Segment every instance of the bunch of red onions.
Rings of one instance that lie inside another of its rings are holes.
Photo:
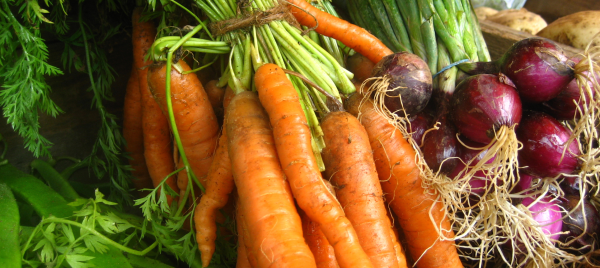
[[[427,64],[415,55],[408,53],[396,53],[385,58],[374,68],[371,95],[393,118],[405,118],[405,131],[410,134],[424,161],[432,172],[432,183],[442,194],[450,213],[460,211],[467,217],[476,218],[473,213],[492,213],[495,205],[504,218],[520,204],[527,208],[540,231],[552,243],[559,240],[575,249],[599,247],[592,237],[598,222],[598,213],[587,200],[587,177],[594,177],[592,165],[598,157],[598,135],[596,127],[600,117],[600,86],[595,75],[590,74],[596,64],[587,59],[579,61],[569,59],[555,42],[541,38],[527,38],[516,43],[499,59],[492,62],[466,63],[458,66],[469,75],[457,84],[457,68],[453,67],[432,81]],[[446,49],[439,45],[439,70],[450,64]],[[439,179],[441,177],[457,181],[455,185]],[[462,225],[454,233],[469,232]],[[468,222],[464,224],[490,224],[480,219],[478,223]],[[469,205],[456,203],[457,196]],[[581,201],[574,204],[570,200],[577,196]],[[493,230],[484,225],[483,230]],[[565,193],[570,194],[568,199],[564,197]],[[513,220],[507,218],[505,224]],[[535,242],[539,246],[545,242]]]

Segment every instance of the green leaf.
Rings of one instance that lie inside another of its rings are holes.
[[[53,24],[53,22],[47,19],[42,13],[49,13],[49,11],[41,8],[38,3],[37,0],[29,0],[28,3],[28,5],[29,9],[33,10],[33,11],[38,18],[43,21],[48,23]]]
[[[40,253],[40,258],[42,262],[47,263],[53,260],[55,256],[55,251],[53,245],[51,241],[47,239],[41,239],[34,248],[33,250],[36,251],[41,248],[42,249]]]
[[[87,248],[93,252],[105,253],[108,249],[108,248],[100,238],[96,236],[91,235],[87,235],[83,237],[84,242]]]
[[[104,199],[104,194],[103,194],[97,189],[96,188],[95,195],[95,202],[102,203],[109,205],[117,205],[117,203],[109,201]]]
[[[68,240],[69,243],[74,243],[75,239],[74,234],[70,225],[66,224],[61,224],[62,231],[64,235]]]
[[[82,206],[88,203],[89,202],[91,202],[87,199],[85,199],[79,198],[81,199],[77,199],[74,201],[67,204],[70,206],[77,207]]]
[[[96,257],[82,255],[68,254],[66,258],[67,263],[73,268],[83,268],[94,267],[93,263],[92,265],[86,262],[93,259]]]

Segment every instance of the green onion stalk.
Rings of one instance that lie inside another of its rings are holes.
[[[467,59],[471,61],[490,61],[491,59],[472,6],[468,0],[353,0],[348,3],[348,11],[354,23],[368,30],[380,39],[387,46],[395,52],[404,51],[414,53],[428,63],[430,70],[434,74],[441,70],[438,63],[439,59],[437,44],[443,43],[448,51],[452,64]]]

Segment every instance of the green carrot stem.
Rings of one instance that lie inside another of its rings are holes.
[[[197,2],[200,7],[204,6],[200,3],[207,3],[203,9],[205,11],[212,14],[214,18],[213,21],[218,21],[225,20],[226,18],[222,12],[215,3],[211,2],[213,1],[196,0],[196,4]]]
[[[111,239],[107,237],[101,233],[89,227],[78,222],[73,221],[61,218],[46,218],[40,222],[39,226],[46,223],[61,223],[70,225],[78,227],[81,229],[85,230],[90,233],[99,238],[104,242],[124,252],[135,255],[141,256],[145,255],[152,250],[158,245],[158,240],[145,249],[140,251],[126,247]]]
[[[277,33],[284,34],[283,37],[285,37],[285,31],[291,35],[291,38],[286,38],[289,44],[295,43],[299,43],[313,56],[321,63],[323,68],[326,72],[329,77],[331,77],[335,84],[339,84],[340,82],[339,78],[335,76],[335,60],[330,54],[323,50],[321,46],[315,45],[314,46],[310,43],[311,39],[301,36],[298,30],[290,25],[286,22],[282,22],[280,23],[275,23],[279,26],[283,26],[284,30],[277,31],[279,32]],[[276,28],[275,30],[282,29],[280,28]],[[330,56],[329,58],[326,56]]]
[[[233,9],[230,7],[228,2],[224,0],[215,0],[217,1],[216,3],[221,9],[225,16],[225,19],[230,19],[235,17],[236,15],[235,9]]]
[[[276,22],[272,22],[269,24],[274,31],[273,33],[278,42],[278,44],[288,52],[288,59],[295,61],[307,71],[312,74],[311,76],[317,84],[328,91],[330,93],[339,97],[339,94],[332,89],[336,87],[330,76],[322,75],[326,72],[321,67],[321,65],[317,62],[303,49],[295,41],[289,42],[286,38],[281,35],[286,35],[286,31],[279,26]]]
[[[271,28],[266,25],[262,25],[261,29],[264,33],[263,37],[266,39],[269,50],[271,53],[274,59],[274,63],[283,68],[287,68],[286,65],[285,61],[283,59],[283,55],[276,41],[272,31]]]
[[[195,13],[192,12],[184,6],[173,0],[170,1],[172,2],[184,10],[189,14],[194,17],[205,31],[211,40],[215,40],[214,39],[212,35],[206,26],[203,21],[198,18]]]
[[[245,90],[241,82],[237,76],[236,76],[233,65],[232,58],[235,58],[232,52],[229,56],[229,60],[228,69],[225,71],[230,73],[228,84],[230,88],[231,88],[236,95],[241,92]]]
[[[208,17],[211,21],[217,21],[221,19],[221,18],[212,8],[201,0],[196,0],[195,2],[203,11]]]
[[[218,80],[217,84],[215,85],[217,86],[222,88],[222,87],[226,86],[231,76],[231,73],[227,71],[223,71],[221,76]],[[225,69],[225,70],[229,70],[229,66],[228,65]]]
[[[243,65],[242,72],[240,76],[240,79],[244,87],[245,88],[249,90],[251,88],[252,74],[251,50],[251,43],[250,38],[248,35],[244,43],[244,52]]]
[[[240,79],[241,77],[242,72],[243,68],[243,58],[244,52],[241,44],[238,44],[234,45],[233,50],[231,54],[233,57],[233,63],[232,67],[234,72],[234,77]]]
[[[206,48],[190,47],[187,46],[183,47],[185,50],[189,50],[191,52],[195,52],[211,54],[226,54],[230,52],[229,50],[223,49],[214,49]]]
[[[312,73],[308,72],[304,66],[301,66],[299,62],[295,60],[291,60],[290,62],[291,68],[289,68],[297,71],[312,81],[314,81],[319,78],[314,78]],[[284,52],[287,57],[295,57],[286,49],[284,49]],[[319,93],[316,97],[321,99],[325,99],[325,97],[323,94]],[[318,85],[321,86],[318,82],[314,82]]]
[[[323,45],[320,42],[320,35],[316,32],[313,30],[312,30],[308,32],[308,37],[316,43],[320,45]],[[305,32],[308,28],[309,27],[303,26],[303,30],[304,28]]]

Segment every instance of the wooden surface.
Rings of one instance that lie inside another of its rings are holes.
[[[532,35],[524,32],[518,31],[503,25],[489,21],[480,21],[480,26],[491,56],[493,60],[497,59],[515,43],[516,41],[531,37]],[[582,52],[581,50],[565,45],[561,44],[567,55],[571,57]]]
[[[527,0],[527,1],[524,7],[530,11],[538,14],[544,18],[548,24],[560,17],[573,13],[586,10],[600,10],[600,0]]]

